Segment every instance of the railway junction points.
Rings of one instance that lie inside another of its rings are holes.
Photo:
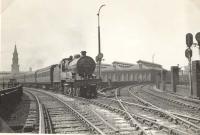
[[[139,60],[136,64],[114,61],[112,65],[106,64],[102,64],[101,71],[101,79],[98,75],[98,71],[99,67],[91,57],[86,55],[86,51],[82,51],[80,55],[76,55],[72,57],[62,59],[60,63],[49,66],[35,71],[1,75],[0,105],[1,125],[0,129],[2,133],[24,133],[47,134],[98,134],[105,135],[109,134],[120,135],[186,135],[200,135],[200,91],[199,83],[200,75],[200,61],[192,61],[193,70],[192,71],[193,88],[191,91],[188,86],[188,76],[184,74],[180,74],[179,66],[172,66],[170,71],[163,69],[161,65],[145,61]],[[17,54],[15,49],[15,55]]]

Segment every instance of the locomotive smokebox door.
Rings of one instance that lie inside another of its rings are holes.
[[[80,75],[83,77],[87,76],[88,75],[92,75],[94,72],[96,65],[95,61],[90,57],[86,56],[82,57],[78,60],[77,65],[77,71],[79,74]]]

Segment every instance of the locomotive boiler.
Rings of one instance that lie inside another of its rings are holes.
[[[88,56],[86,56],[86,51],[82,51],[81,54],[82,55],[75,55],[73,59],[71,59],[69,58],[67,63],[65,63],[66,73],[66,79],[64,87],[65,92],[73,96],[78,96],[86,98],[93,98],[97,97],[97,84],[101,81],[100,79],[96,79],[96,76],[93,74],[95,69],[96,65],[95,61],[90,57]]]

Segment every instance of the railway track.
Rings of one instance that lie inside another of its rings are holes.
[[[197,117],[193,117],[179,113],[177,110],[177,112],[173,111],[173,112],[160,108],[149,102],[143,99],[135,94],[129,89],[128,90],[130,94],[131,95],[135,98],[137,98],[141,103],[142,101],[144,105],[149,106],[145,108],[148,110],[151,109],[152,111],[157,110],[157,114],[158,113],[164,114],[162,113],[168,114],[165,116],[169,115],[167,116],[171,115],[173,118],[174,119],[181,124],[182,124],[187,127],[192,128],[196,130],[198,133],[200,130],[200,119]],[[139,104],[125,102],[128,104],[140,107],[143,107]]]
[[[32,94],[28,92],[23,91],[29,98],[30,99],[29,112],[27,117],[26,120],[25,124],[23,128],[22,132],[27,133],[39,133],[39,102],[37,98]]]
[[[105,104],[99,102],[102,101],[98,99],[94,100],[90,100],[77,97],[73,98],[67,98],[63,95],[57,95],[56,98],[73,106],[72,108],[76,110],[91,120],[92,119],[98,119],[99,123],[101,121],[100,127],[103,134],[142,134],[146,135],[151,134],[156,134],[160,135],[165,134],[185,135],[190,134],[199,135],[199,128],[187,121],[187,119],[182,117],[177,114],[173,114],[164,111],[155,106],[151,106],[151,104],[147,104],[147,100],[142,106],[142,100],[139,104],[135,103],[131,103],[121,99],[121,97],[115,97],[118,99],[112,99],[104,98]],[[77,99],[76,104],[71,101]],[[102,122],[107,126],[102,126]],[[132,111],[134,110],[138,110],[138,112]],[[91,129],[87,130],[91,133]],[[89,114],[86,112],[92,112]],[[62,131],[57,133],[63,133]],[[92,133],[100,134],[96,132]],[[108,102],[109,99],[111,103]],[[119,106],[121,107],[119,110]],[[154,117],[151,116],[154,115]],[[126,120],[123,119],[126,118]],[[195,121],[197,123],[199,122]],[[45,109],[48,110],[50,109]],[[193,121],[194,123],[194,118]]]
[[[81,114],[74,109],[72,107],[61,100],[59,100],[59,99],[46,94],[38,91],[31,91],[32,94],[39,100],[39,104],[41,104],[41,110],[39,110],[39,120],[40,121],[39,126],[43,134],[44,133],[65,133],[69,134],[70,133],[89,134],[90,132],[90,130],[94,132],[92,133],[98,133],[103,134],[100,130],[89,121]],[[40,134],[40,129],[39,132]],[[45,115],[44,113],[45,111]]]
[[[146,106],[139,104],[130,102],[125,100],[125,98],[121,99],[123,98],[120,97],[121,102],[126,105],[133,108],[133,113],[138,114],[139,114],[153,120],[162,121],[169,121],[173,123],[173,124],[176,123],[182,125],[184,125],[184,127],[189,128],[187,127],[193,128],[194,131],[198,130],[199,127],[200,129],[200,119],[192,117],[190,117],[176,113],[171,113],[167,111],[163,110],[159,108],[152,107]],[[117,100],[115,99],[103,97],[102,98],[100,101],[101,102],[106,102],[110,105],[114,107],[118,107],[117,103],[116,105]],[[171,125],[170,123],[167,124]],[[158,120],[159,119],[161,120]],[[165,120],[162,120],[163,119]]]
[[[144,131],[140,130],[144,135],[145,131],[148,132],[145,134],[169,134],[184,135],[192,134],[196,135],[198,134],[197,132],[199,131],[195,130],[191,130],[193,129],[191,128],[187,130],[189,131],[185,132],[187,129],[187,128],[183,131],[172,126],[172,123],[176,121],[171,121],[170,125],[165,125],[166,123],[158,122],[157,119],[146,117],[148,116],[143,116],[132,112],[128,113],[131,114],[128,116],[126,115],[127,118],[133,122],[130,123],[134,123],[133,125],[138,128],[141,127]],[[103,107],[116,112],[121,113],[124,115],[128,109],[126,111],[119,109],[119,105],[118,107],[115,107],[101,103],[95,100],[90,100],[87,102],[89,102],[96,105]],[[130,115],[134,118],[129,118],[130,116]],[[180,125],[176,125],[177,128]],[[116,99],[115,102],[118,102]],[[107,100],[103,101],[106,102],[106,101]],[[124,104],[123,101],[122,104]],[[170,118],[167,119],[170,120]],[[119,101],[121,102],[120,99]],[[136,120],[131,120],[134,119]],[[86,100],[85,98],[84,100]],[[159,115],[158,113],[157,115]],[[160,117],[162,117],[161,115]],[[166,119],[165,121],[167,121]],[[171,124],[171,128],[170,126]],[[169,124],[169,121],[168,123]],[[183,127],[182,128],[183,130]]]
[[[145,100],[138,95],[137,96],[138,91],[136,94],[133,90],[132,92],[133,88],[134,87],[129,87],[131,88],[127,88],[130,95],[134,97],[132,98],[135,98],[140,102],[147,106],[157,108],[162,109],[170,113],[181,117],[193,122],[196,121],[195,123],[199,124],[200,123],[199,119],[200,121],[200,118],[199,117],[195,117],[191,116],[191,113],[190,115],[186,115],[181,112],[181,114],[179,110],[175,110],[175,107],[174,110],[170,110],[166,109],[163,107],[164,108],[159,107],[154,104],[153,104],[150,102],[146,100]],[[198,110],[194,111],[197,112],[197,115],[199,111]],[[142,85],[141,87],[139,87],[141,90]],[[158,99],[157,101],[159,101]]]
[[[192,117],[175,112],[170,112],[166,110],[162,109],[139,97],[130,91],[127,87],[126,90],[128,89],[128,94],[123,92],[119,92],[124,94],[120,98],[121,101],[124,105],[129,106],[130,110],[132,110],[133,114],[135,112],[137,115],[138,113],[141,115],[150,118],[148,119],[154,118],[158,121],[159,121],[166,124],[165,125],[169,124],[167,125],[173,126],[182,130],[188,132],[187,130],[195,131],[193,132],[196,134],[198,134],[200,130],[200,119],[195,117]],[[110,100],[110,102],[107,101],[109,105],[111,105],[115,107],[117,107],[116,102],[117,102],[116,99],[110,98],[101,97],[100,99],[101,101],[99,102],[105,102],[106,100]],[[130,96],[130,95],[133,96],[133,101]],[[139,88],[142,86],[136,86],[135,87]],[[134,102],[129,102],[132,101]],[[125,92],[125,89],[124,90]],[[132,106],[132,109],[131,108]]]
[[[147,105],[156,107],[161,108],[170,112],[173,113],[179,112],[180,114],[181,115],[186,116],[187,115],[189,120],[189,117],[193,117],[199,119],[200,117],[200,111],[198,106],[195,106],[190,104],[186,104],[176,100],[173,100],[167,97],[168,96],[161,95],[163,96],[156,95],[156,92],[149,90],[141,88],[144,86],[137,88],[130,87],[129,90],[129,92],[132,93],[133,96],[142,102],[144,103],[142,104],[147,104]]]
[[[44,107],[46,108],[44,112],[47,112],[47,113],[44,114],[44,118],[46,119],[46,115],[49,117],[50,123],[52,127],[52,133],[72,133],[76,133],[80,134],[80,127],[82,127],[81,131],[83,131],[83,134],[136,134],[140,134],[140,131],[137,130],[136,127],[131,127],[131,126],[128,121],[124,118],[124,115],[119,115],[119,113],[114,112],[93,104],[89,104],[89,102],[85,100],[74,98],[67,97],[63,95],[57,94],[53,94],[49,92],[41,93],[41,91],[35,91],[31,90],[32,93],[36,96],[37,96],[44,109]],[[69,119],[72,119],[70,120],[76,123],[71,123],[70,124]],[[46,124],[45,125],[45,126],[47,130],[50,127],[46,127]],[[45,121],[44,123],[47,123],[48,120],[46,120]],[[79,127],[79,130],[77,130],[77,127]],[[71,128],[70,132],[69,131]]]
[[[40,97],[34,93],[27,91],[25,92],[28,93],[32,95],[36,100],[37,105],[38,109],[37,108],[38,112],[38,125],[37,123],[38,128],[36,129],[38,129],[38,133],[40,134],[44,134],[46,133],[50,134],[53,133],[53,129],[50,117],[49,112],[45,106],[41,101],[42,100],[38,98]]]
[[[144,92],[148,92],[148,94],[153,94],[155,96],[160,97],[171,102],[181,105],[190,109],[199,110],[200,112],[200,100],[194,99],[183,98],[182,96],[182,98],[179,96],[177,96],[173,95],[172,97],[172,94],[161,92],[154,90],[154,88],[150,85],[146,86],[142,89],[146,91]]]
[[[200,105],[200,99],[194,99],[190,98],[177,95],[176,95],[173,93],[166,92],[167,95],[168,93],[168,95],[180,100],[186,102],[192,103],[198,105]]]
[[[103,98],[102,96],[102,100],[99,102],[106,102],[107,99],[108,104],[114,106],[114,107],[118,107],[117,103],[119,103],[121,107],[123,105],[126,110],[132,114],[134,115],[138,115],[136,116],[141,119],[147,123],[151,125],[155,125],[162,127],[163,127],[164,124],[164,128],[160,130],[164,130],[164,132],[172,134],[198,134],[199,128],[199,127],[194,124],[175,116],[169,113],[159,109],[158,108],[150,107],[135,103],[132,103],[125,101],[125,97],[122,101],[121,97],[115,97],[118,99],[107,98]],[[151,126],[149,127],[153,128]],[[145,125],[144,123],[143,125]]]

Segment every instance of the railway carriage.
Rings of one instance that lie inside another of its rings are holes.
[[[38,86],[43,88],[47,88],[47,89],[52,87],[53,83],[53,75],[54,69],[56,65],[52,65],[50,66],[49,66],[45,68],[40,69],[35,72],[36,82]]]
[[[35,72],[29,72],[25,73],[25,85],[28,86],[36,86],[34,87],[38,86],[36,84],[36,76]],[[17,81],[18,81],[18,80],[17,79]]]

